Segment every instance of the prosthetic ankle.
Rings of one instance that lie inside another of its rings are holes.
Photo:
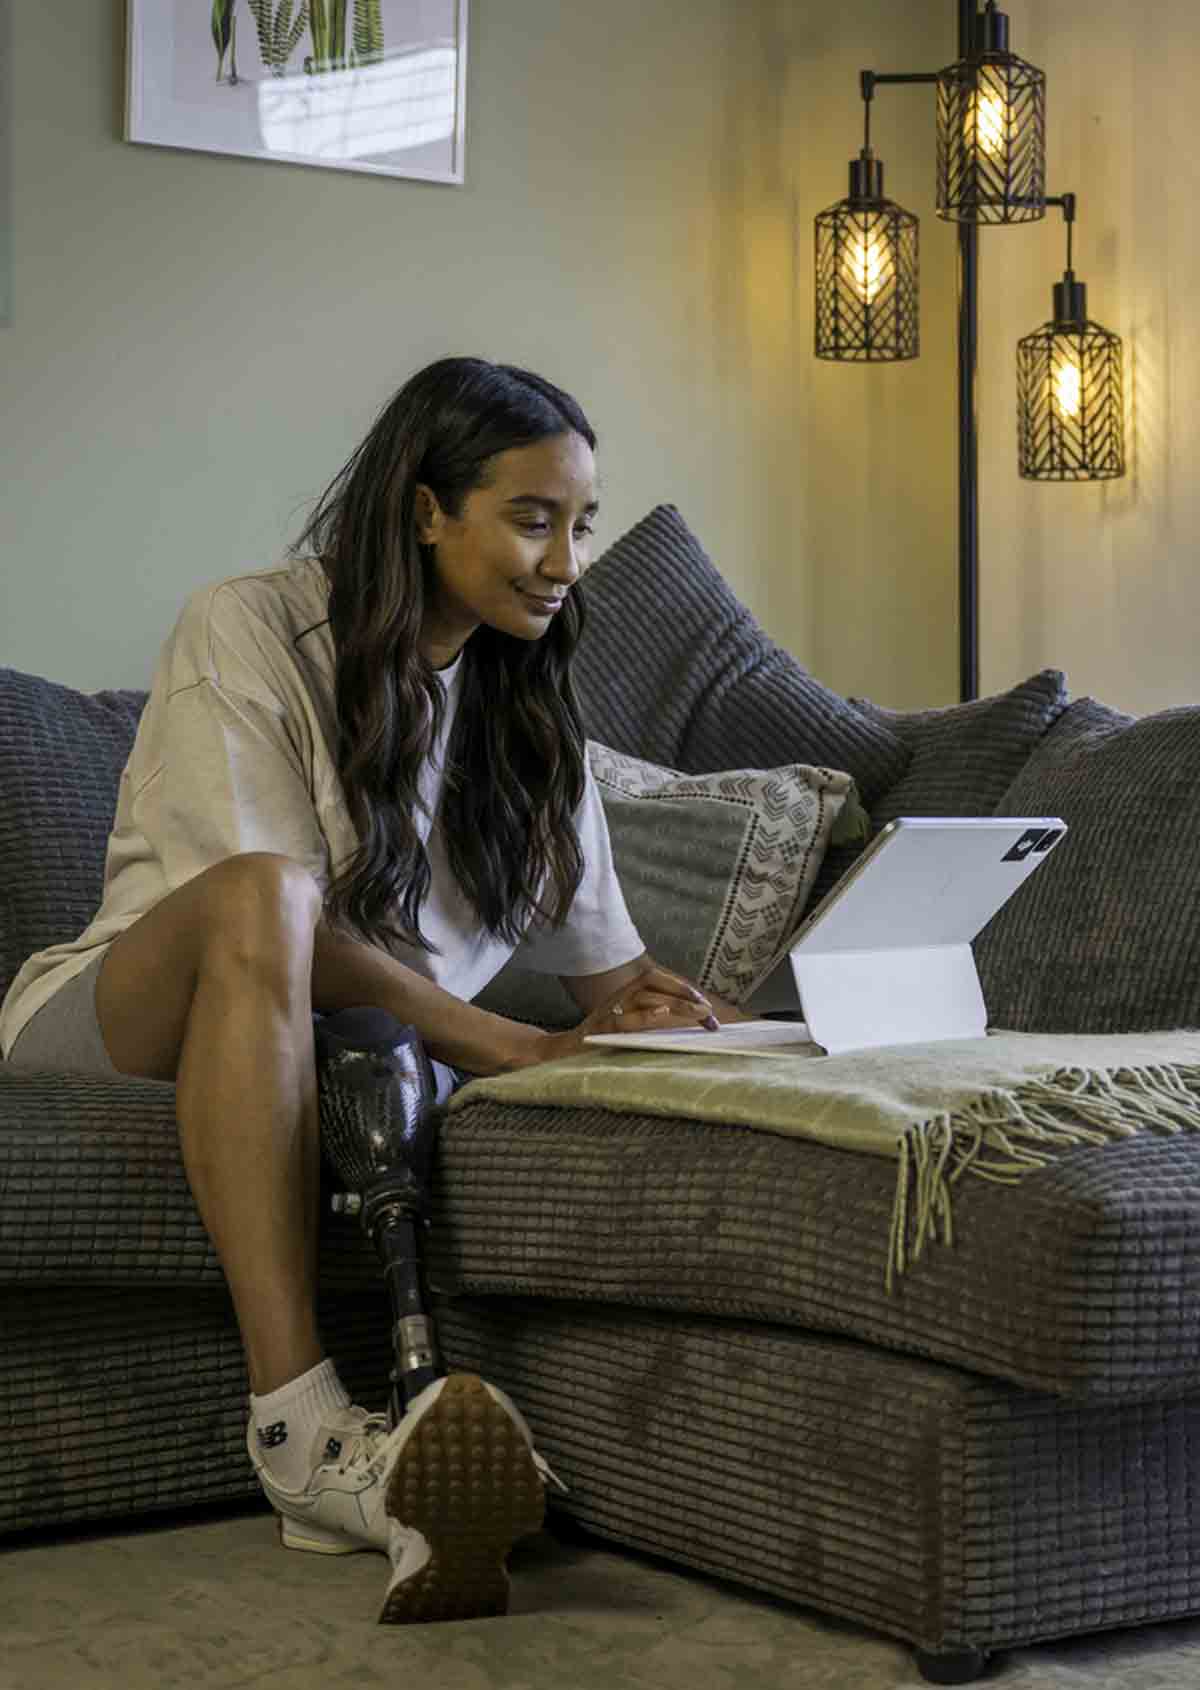
[[[391,1371],[390,1418],[394,1428],[412,1399],[441,1374],[433,1320],[428,1310],[420,1250],[420,1232],[427,1227],[437,1123],[436,1086],[430,1061],[414,1029],[380,1008],[361,1007],[313,1018],[322,1149],[347,1190],[332,1197],[334,1212],[356,1214],[381,1259],[392,1305],[394,1366]]]

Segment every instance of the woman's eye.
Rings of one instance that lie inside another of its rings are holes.
[[[549,532],[549,523],[522,523],[517,525],[525,532],[532,534],[542,534]],[[592,535],[595,531],[593,527],[582,525],[575,530],[577,536]]]

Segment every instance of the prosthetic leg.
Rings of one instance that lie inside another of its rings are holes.
[[[531,1431],[508,1396],[471,1373],[451,1373],[422,1414],[420,1437],[401,1433],[386,1480],[385,1505],[393,1570],[379,1619],[382,1624],[475,1618],[507,1612],[509,1584],[505,1561],[512,1543],[542,1527],[546,1483],[566,1488],[534,1448]],[[415,1031],[379,1008],[356,1008],[313,1018],[322,1147],[347,1189],[333,1197],[334,1211],[358,1215],[383,1264],[394,1316],[389,1425],[394,1432],[418,1393],[443,1377],[422,1269],[419,1235],[428,1224],[433,1156],[439,1117],[433,1068]]]
[[[332,1198],[334,1212],[358,1215],[381,1260],[392,1306],[394,1364],[391,1370],[390,1423],[394,1430],[412,1399],[442,1373],[422,1268],[419,1233],[429,1225],[432,1165],[437,1132],[436,1085],[431,1063],[414,1029],[400,1023],[384,1009],[363,1006],[313,1018],[322,1148],[347,1189]]]

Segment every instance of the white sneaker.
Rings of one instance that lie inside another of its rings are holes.
[[[366,1549],[388,1552],[390,1536],[377,1457],[389,1434],[387,1415],[373,1415],[358,1406],[336,1412],[319,1427],[312,1444],[312,1470],[306,1485],[299,1491],[287,1490],[271,1475],[257,1447],[252,1421],[247,1430],[247,1449],[263,1490],[277,1511],[280,1542],[288,1548],[327,1554],[344,1554]]]
[[[475,1617],[507,1611],[508,1580],[503,1561],[514,1541],[540,1528],[544,1515],[543,1489],[547,1481],[566,1489],[534,1448],[528,1425],[506,1393],[470,1374],[452,1374],[434,1382],[417,1396],[391,1434],[386,1417],[352,1406],[331,1416],[313,1436],[311,1475],[302,1490],[287,1490],[269,1474],[248,1425],[247,1449],[263,1489],[276,1510],[281,1545],[329,1555],[370,1549],[390,1554],[394,1569],[380,1617],[381,1623]]]
[[[544,1516],[544,1488],[547,1480],[565,1488],[534,1449],[529,1427],[507,1394],[472,1374],[458,1373],[438,1380],[421,1392],[376,1458],[386,1473],[386,1512],[390,1522],[393,1571],[379,1618],[380,1623],[411,1623],[484,1617],[508,1612],[509,1583],[505,1560],[514,1542],[541,1528]]]

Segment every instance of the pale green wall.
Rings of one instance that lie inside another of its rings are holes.
[[[750,326],[756,291],[783,287],[781,274],[763,275],[743,222],[762,124],[757,45],[738,0],[604,0],[603,6],[554,0],[476,0],[471,9],[465,187],[450,187],[126,144],[122,139],[123,9],[120,4],[19,0],[13,10],[13,312],[1,331],[0,661],[84,687],[142,685],[183,598],[204,581],[269,563],[390,392],[423,362],[457,351],[531,365],[577,394],[601,436],[602,545],[662,500],[677,504],[732,582],[786,643],[805,646],[805,603],[784,566],[772,485],[790,471],[791,451],[774,424],[777,382],[769,348]]]
[[[820,364],[812,356],[812,216],[842,195],[861,133],[858,70],[934,70],[957,52],[954,0],[856,0],[837,9],[770,0],[473,0],[465,187],[453,188],[129,145],[121,141],[123,7],[115,1],[19,0],[12,6],[12,317],[0,330],[0,660],[84,687],[142,684],[183,597],[202,582],[269,562],[393,387],[430,358],[461,351],[532,365],[577,393],[601,435],[602,545],[663,499],[677,503],[733,586],[774,636],[834,687],[907,708],[956,698],[955,235],[933,212],[933,91],[881,88],[873,128],[889,194],[922,217],[922,357],[907,365],[871,369]],[[1130,476],[1106,487],[1034,487],[1016,476],[1015,340],[1044,320],[1061,261],[1061,222],[981,233],[982,686],[994,691],[1051,662],[1067,669],[1071,688],[1138,711],[1197,697],[1199,446],[1196,269],[1195,23],[1183,0],[1130,9],[1104,0],[1081,21],[1041,0],[1010,0],[1013,46],[1047,70],[1051,189],[1081,195],[1077,267],[1089,284],[1092,314],[1126,338]]]

